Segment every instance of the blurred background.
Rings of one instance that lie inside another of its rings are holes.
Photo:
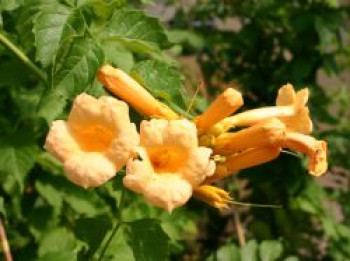
[[[163,51],[175,61],[182,77],[189,101],[194,96],[199,82],[203,81],[191,110],[193,114],[202,112],[214,98],[227,87],[236,88],[243,93],[245,104],[240,110],[274,105],[278,88],[289,82],[297,89],[308,87],[311,93],[309,107],[314,125],[313,136],[327,141],[329,150],[329,171],[324,177],[314,178],[308,175],[304,156],[284,153],[272,162],[243,171],[220,182],[220,186],[228,190],[237,202],[282,205],[280,209],[233,205],[230,209],[220,212],[193,198],[187,205],[170,214],[149,205],[140,197],[130,192],[126,192],[123,218],[129,222],[144,218],[160,218],[162,228],[169,238],[167,259],[188,261],[197,260],[287,261],[310,260],[350,260],[350,16],[350,1],[324,0],[284,0],[160,1],[144,0],[123,3],[128,7],[144,10],[147,14],[157,17],[165,27],[170,43]],[[28,122],[32,117],[28,108],[37,102],[35,92],[29,85],[36,86],[39,82],[27,77],[27,70],[2,47],[0,51],[0,101],[1,115],[0,170],[0,210],[15,260],[93,260],[110,234],[121,195],[121,176],[117,177],[100,188],[86,191],[73,185],[66,180],[60,164],[41,149],[49,126],[43,121]],[[107,250],[103,260],[150,260],[134,256],[127,242],[123,238],[128,232],[118,231]],[[13,169],[9,172],[9,139],[16,148],[23,148],[35,156],[35,162],[25,153],[14,151],[19,168],[15,173],[23,173],[23,190],[14,189]],[[14,34],[25,20],[18,14],[29,6],[11,10],[3,9],[4,28]],[[142,57],[118,50],[114,54],[124,57],[114,63],[127,71]],[[26,47],[24,33],[14,38],[30,56],[34,57],[32,49]],[[21,130],[8,138],[3,137],[11,125]],[[27,86],[17,92],[14,86]],[[29,142],[35,138],[35,147]]]

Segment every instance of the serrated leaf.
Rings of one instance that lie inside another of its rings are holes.
[[[131,75],[147,89],[156,97],[162,99],[166,101],[170,104],[175,104],[185,110],[183,82],[181,74],[177,70],[162,62],[153,60],[148,60],[137,63],[131,71]]]
[[[89,245],[89,257],[98,249],[102,242],[107,232],[112,228],[112,224],[111,220],[108,216],[104,215],[103,216],[99,216],[95,218],[83,218],[76,220],[74,227],[74,231],[77,238],[85,242]]]
[[[168,254],[168,243],[169,239],[167,235],[162,230],[160,225],[157,220],[151,219],[144,219],[129,223],[128,223],[125,231],[125,235],[127,242],[132,249],[134,257],[136,261],[162,261],[167,260]]]
[[[262,242],[259,247],[259,250],[261,261],[272,261],[276,260],[281,256],[283,251],[283,247],[281,243],[277,241],[271,240],[266,240]]]
[[[81,14],[79,9],[73,9],[63,5],[57,4],[42,9],[35,19],[33,31],[35,36],[36,52],[36,59],[42,63],[44,67],[49,66],[53,61],[60,44],[71,37],[82,35],[84,31],[84,19]]]
[[[57,4],[57,0],[24,0],[23,6],[19,9],[19,15],[17,20],[16,27],[19,33],[18,35],[21,43],[25,50],[28,51],[33,47],[35,41],[33,32],[34,22],[36,18],[40,11],[54,4]]]
[[[241,260],[248,261],[258,261],[258,245],[256,241],[254,240],[250,240],[250,241],[245,244],[245,245],[241,247],[240,252],[241,256]]]
[[[104,55],[102,50],[94,40],[87,36],[77,37],[65,42],[61,45],[55,60],[55,64],[53,69],[52,86],[45,91],[39,107],[39,115],[50,121],[59,115],[63,110],[66,104],[66,100],[82,92],[91,85],[95,77],[97,71],[104,59]]]
[[[115,11],[106,25],[105,28],[100,36],[103,41],[116,41],[123,45],[126,48],[133,51],[153,55],[161,55],[160,48],[170,45],[163,28],[160,24],[158,19],[152,17],[146,16],[144,12],[137,10],[120,9]]]
[[[122,45],[118,43],[112,43],[110,44],[105,44],[103,47],[104,52],[106,57],[106,62],[110,63],[118,67],[127,72],[129,72],[134,65],[134,59],[133,54]]]
[[[4,188],[9,192],[16,188],[12,186],[16,186],[21,192],[23,190],[24,184],[25,179],[29,171],[34,165],[36,156],[39,150],[32,136],[32,133],[29,129],[26,135],[23,129],[22,131],[13,133],[7,136],[0,137],[0,172],[2,176],[1,178],[3,181],[8,179],[10,180],[14,180],[15,184],[11,181],[9,187],[4,184]]]

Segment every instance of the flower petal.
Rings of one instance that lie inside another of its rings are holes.
[[[215,170],[215,165],[214,161],[210,160],[210,156],[212,152],[212,150],[208,148],[204,147],[199,147],[191,151],[185,164],[179,172],[183,179],[187,180],[195,187],[202,183],[205,179],[213,174]]]
[[[176,207],[180,206],[184,204],[188,201],[192,194],[192,188],[191,184],[186,181],[175,175],[167,174],[158,175],[154,174],[150,174],[149,179],[144,183],[145,179],[141,178],[143,175],[138,179],[130,175],[125,176],[123,180],[124,185],[130,189],[136,192],[143,194],[147,201],[157,206],[165,209],[170,212]],[[143,167],[138,166],[139,170]]]
[[[149,121],[142,121],[140,129],[141,145],[147,148],[158,146],[174,146],[183,148],[188,149],[194,148],[198,146],[197,133],[195,124],[187,120],[172,120],[170,121],[166,120],[154,119]]]
[[[64,162],[64,169],[67,174],[68,179],[74,183],[85,188],[94,187],[100,186],[116,175],[117,170],[114,163],[100,153],[94,152],[88,153],[80,153],[73,156]]]
[[[98,100],[91,96],[85,93],[82,93],[75,98],[74,102],[67,121],[69,126],[74,129],[83,129],[87,126],[90,126],[95,123],[101,121],[101,108]]]
[[[288,83],[288,84],[282,86],[278,91],[278,93],[276,101],[276,106],[286,106],[293,105],[295,101],[296,95],[294,89],[292,85]]]
[[[81,151],[81,150],[78,144],[75,140],[70,131],[65,121],[57,120],[52,123],[50,130],[46,138],[45,145],[45,149],[47,150],[54,156],[61,161],[64,161],[70,157],[74,154]]]

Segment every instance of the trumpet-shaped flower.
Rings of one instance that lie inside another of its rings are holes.
[[[291,133],[287,133],[283,140],[280,141],[279,146],[287,148],[301,152],[306,154],[309,158],[308,169],[310,174],[314,176],[319,176],[323,174],[327,171],[328,166],[327,159],[327,143],[322,140],[317,140],[310,136],[298,133],[294,133],[290,132]]]
[[[167,106],[156,99],[143,87],[136,81],[131,77],[120,69],[112,67],[111,65],[105,65],[99,69],[98,76],[99,81],[110,91],[114,94],[122,99],[132,105],[135,110],[144,115],[152,117],[158,117],[168,119],[177,119],[180,117]]]
[[[195,125],[187,120],[173,120],[154,119],[142,122],[140,128],[140,146],[138,149],[140,159],[130,159],[127,164],[127,170],[123,182],[125,186],[134,191],[143,195],[148,201],[157,206],[164,208],[170,212],[174,208],[184,204],[188,201],[192,194],[193,189],[197,187],[208,177],[212,175],[215,169],[215,163],[210,159],[211,149],[198,146],[197,131]]]
[[[86,188],[99,186],[111,178],[125,165],[127,160],[135,153],[135,149],[139,142],[139,137],[135,125],[129,121],[128,106],[123,102],[107,96],[97,99],[84,93],[76,97],[67,121],[59,120],[53,122],[45,142],[45,148],[58,159],[63,162],[63,166],[69,180],[80,186]]]
[[[204,182],[206,183],[212,183],[216,181],[220,180],[243,169],[249,168],[255,166],[271,161],[279,156],[280,152],[280,148],[275,146],[268,146],[264,147],[259,147],[245,150],[245,151],[231,155],[226,157],[225,162],[217,164],[215,173]]]
[[[198,116],[195,120],[196,125],[199,131],[199,132],[203,132],[211,127],[218,122],[229,116],[233,113],[243,105],[243,99],[241,93],[237,91],[232,88],[227,88],[224,92],[219,95],[204,113]]]
[[[275,144],[280,141],[284,137],[286,130],[285,124],[283,124],[279,119],[274,118],[263,121],[257,124],[234,133],[225,133],[218,136],[213,142],[214,152],[225,155],[251,148],[269,146]]]
[[[272,118],[278,118],[284,123],[289,131],[297,132],[305,134],[309,134],[312,130],[312,122],[309,116],[309,111],[306,105],[308,99],[309,93],[308,89],[303,89],[295,93],[292,84],[286,84],[280,88],[276,102],[276,106],[267,107],[250,110],[228,117],[215,125],[210,131],[211,133],[218,134],[222,133],[233,127],[253,126],[259,122]]]

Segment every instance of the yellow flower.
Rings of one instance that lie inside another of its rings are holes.
[[[135,125],[129,121],[128,106],[123,102],[107,96],[97,99],[87,94],[83,93],[76,97],[67,121],[59,120],[53,122],[45,142],[45,148],[58,159],[63,162],[63,166],[69,180],[80,186],[86,188],[99,186],[111,178],[125,165],[127,160],[134,154],[135,149],[139,142],[139,137]]]
[[[309,161],[308,168],[310,174],[315,176],[319,176],[323,174],[327,171],[328,166],[327,159],[327,143],[322,140],[317,140],[310,136],[298,133],[293,133],[291,132],[286,134],[286,136],[280,141],[279,146],[290,149],[298,151],[305,154],[309,157]]]
[[[218,122],[229,116],[233,113],[243,105],[243,99],[241,93],[237,91],[232,88],[227,88],[224,92],[219,95],[204,113],[195,118],[195,122],[199,132],[201,133],[208,129]]]
[[[276,102],[276,106],[267,107],[250,110],[228,117],[220,122],[213,126],[210,132],[217,135],[226,131],[234,127],[252,126],[262,121],[272,118],[277,118],[284,123],[289,131],[297,132],[305,134],[311,133],[312,129],[312,124],[306,104],[308,100],[309,93],[308,89],[303,89],[295,93],[292,84],[286,84],[280,88]]]
[[[215,154],[227,155],[236,152],[251,148],[269,146],[275,144],[280,141],[284,137],[286,130],[285,126],[279,119],[273,118],[268,120],[260,122],[255,125],[233,133],[226,133],[222,134],[215,138],[212,145],[214,150]]]
[[[222,163],[217,164],[215,173],[204,182],[208,183],[213,183],[239,171],[240,170],[252,167],[271,161],[279,156],[280,152],[280,148],[273,146],[269,146],[267,147],[259,147],[246,150],[240,153],[237,153],[226,157],[226,160]]]
[[[157,206],[164,208],[170,212],[174,208],[183,205],[188,201],[192,194],[193,189],[203,182],[208,176],[212,175],[215,169],[215,163],[210,159],[211,149],[198,146],[197,131],[195,125],[187,120],[173,120],[153,119],[149,121],[142,121],[140,128],[140,146],[138,149],[140,159],[130,159],[127,164],[127,170],[123,182],[125,186],[134,191],[143,195],[148,201]]]
[[[233,200],[232,199],[227,191],[217,187],[209,185],[204,185],[197,187],[194,191],[194,196],[200,200],[214,207],[219,209],[223,209],[228,208],[228,203]]]
[[[151,117],[156,117],[168,119],[179,119],[179,116],[167,106],[156,99],[143,87],[136,81],[131,77],[120,69],[112,67],[111,65],[105,65],[99,69],[98,76],[99,81],[111,92],[130,104],[131,106],[141,114]]]

